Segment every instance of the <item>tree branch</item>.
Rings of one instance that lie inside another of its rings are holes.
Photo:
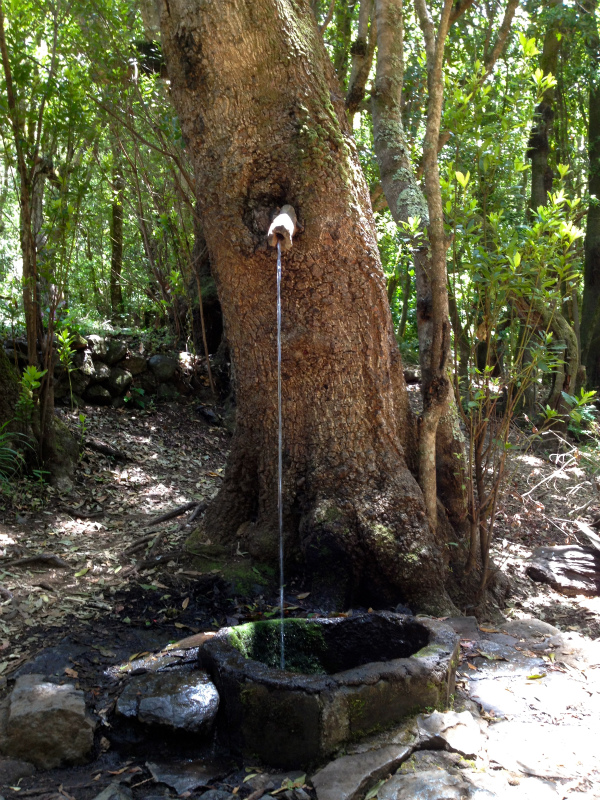
[[[511,28],[513,19],[519,4],[519,0],[509,0],[504,15],[497,37],[491,52],[484,54],[484,62],[486,69],[484,80],[490,75],[496,62],[504,48]]]
[[[331,0],[329,8],[326,16],[323,22],[319,27],[320,33],[323,34],[331,21],[334,12],[336,0]]]

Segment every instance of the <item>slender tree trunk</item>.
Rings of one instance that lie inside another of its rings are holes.
[[[221,491],[209,509],[195,542],[207,535],[235,547],[238,541],[257,558],[277,560],[277,457],[276,272],[274,251],[266,249],[266,234],[273,215],[285,203],[293,205],[304,228],[283,260],[283,465],[285,550],[288,565],[304,565],[318,591],[333,593],[338,603],[375,593],[388,599],[404,597],[419,608],[450,607],[444,588],[445,560],[427,519],[423,496],[406,463],[415,435],[377,247],[368,194],[346,118],[345,104],[307,0],[225,0],[219,4],[164,0],[160,24],[173,95],[200,185],[198,200],[213,273],[218,286],[236,377],[238,404],[236,430]]]
[[[350,116],[356,113],[365,96],[366,86],[372,64],[376,41],[376,34],[375,21],[372,15],[374,0],[361,0],[360,6],[357,36],[351,47],[352,63],[351,72],[348,84],[348,91],[346,97],[346,107]],[[371,26],[368,25],[371,18]]]
[[[113,157],[115,161],[113,168],[113,200],[111,208],[111,223],[110,228],[111,248],[110,290],[111,312],[113,318],[117,318],[124,313],[124,309],[121,280],[123,259],[123,216],[124,182],[122,170],[118,162],[117,148],[113,148]]]
[[[585,247],[584,284],[581,325],[581,332],[583,355],[589,385],[594,388],[600,388],[600,43],[597,30],[597,0],[589,0],[585,7],[588,21],[586,41],[590,58],[588,147],[589,151],[589,193],[591,200],[588,208]]]
[[[550,137],[554,116],[555,91],[553,87],[546,90],[540,103],[535,110],[534,123],[529,140],[527,154],[532,163],[531,178],[530,213],[535,213],[538,207],[547,205],[548,193],[552,188],[554,173],[549,163],[550,145]],[[542,53],[540,57],[540,67],[545,74],[551,73],[556,76],[560,47],[560,39],[556,36],[560,31],[560,20],[554,15],[546,29]],[[556,9],[562,6],[562,0],[546,0],[546,7],[550,9]]]

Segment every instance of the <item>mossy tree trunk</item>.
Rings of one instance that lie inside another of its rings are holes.
[[[257,557],[275,561],[277,553],[277,461],[276,254],[265,246],[267,231],[276,209],[289,202],[305,228],[283,260],[283,351],[284,529],[288,565],[303,566],[314,579],[314,586],[343,604],[360,594],[408,601],[420,608],[449,608],[445,588],[445,551],[428,522],[423,495],[407,464],[414,464],[416,429],[409,405],[378,252],[368,194],[346,118],[343,98],[307,0],[226,0],[220,3],[162,0],[161,28],[173,97],[195,167],[202,224],[218,289],[235,371],[238,403],[236,430],[221,491],[208,510],[199,536],[244,548]]]

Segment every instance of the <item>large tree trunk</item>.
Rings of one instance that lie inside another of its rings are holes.
[[[588,384],[593,388],[600,388],[600,201],[600,44],[597,25],[597,0],[588,0],[584,5],[587,17],[586,43],[590,57],[588,145],[589,151],[589,195],[596,198],[588,207],[585,247],[584,285],[581,327],[583,358],[586,367]]]
[[[409,408],[373,226],[369,198],[345,115],[344,102],[307,0],[225,0],[221,3],[163,0],[161,23],[164,47],[174,99],[198,177],[198,199],[213,272],[216,279],[235,370],[238,401],[237,424],[222,490],[207,512],[203,529],[215,541],[241,543],[257,558],[275,560],[277,551],[277,449],[276,280],[275,251],[266,249],[267,229],[276,209],[290,202],[305,228],[283,260],[283,350],[284,530],[288,564],[304,565],[319,589],[330,588],[340,603],[379,592],[379,599],[404,599],[423,609],[449,607],[444,588],[444,553],[428,523],[423,497],[406,461],[414,456],[415,424]]]

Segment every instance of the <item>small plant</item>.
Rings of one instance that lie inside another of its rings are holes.
[[[80,412],[78,416],[79,440],[79,459],[81,459],[83,452],[85,440],[85,436],[88,430],[87,421],[86,415]]]
[[[28,365],[22,373],[20,384],[20,395],[15,407],[17,419],[26,426],[32,422],[33,416],[37,401],[36,390],[41,386],[41,380],[48,370],[39,371],[34,365]]]
[[[146,406],[146,402],[144,398],[145,392],[144,388],[136,387],[131,387],[128,391],[124,397],[125,403],[128,403],[143,410]]]
[[[21,469],[24,464],[23,454],[14,448],[14,440],[18,437],[24,437],[20,434],[7,431],[8,421],[0,427],[0,483],[5,484],[17,472]]]
[[[66,371],[68,376],[70,397],[71,401],[71,409],[73,409],[73,395],[71,378],[71,374],[76,368],[73,362],[73,357],[76,351],[73,345],[77,339],[77,336],[69,331],[66,326],[62,331],[57,334],[57,351],[60,362]]]

